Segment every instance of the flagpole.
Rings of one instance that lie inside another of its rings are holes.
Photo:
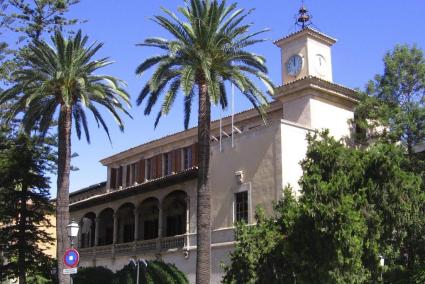
[[[232,143],[232,148],[234,148],[234,98],[235,92],[234,85],[232,82],[231,86],[232,90],[230,91],[232,92],[231,97],[231,106],[232,110],[231,121],[231,131],[232,137],[231,135]]]

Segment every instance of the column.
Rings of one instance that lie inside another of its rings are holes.
[[[93,245],[98,246],[99,244],[99,224],[100,218],[96,216],[95,221],[95,244]]]
[[[113,222],[114,220],[113,227],[113,244],[116,244],[118,241],[118,214],[115,212],[113,215]]]
[[[162,230],[163,232],[163,204],[162,199],[159,203],[159,207],[158,224],[158,238],[161,238],[163,235]]]
[[[135,219],[134,217],[135,222],[134,231],[134,241],[138,241],[139,237],[139,209],[137,208],[134,209],[134,213]]]
[[[190,245],[189,243],[189,239],[190,223],[190,197],[188,196],[186,196],[186,230],[186,241],[185,245],[188,249]]]
[[[157,252],[158,253],[160,253],[161,249],[161,239],[163,236],[163,232],[162,234],[163,228],[163,204],[162,200],[160,200],[158,205],[159,209],[158,220],[158,236],[156,244]]]

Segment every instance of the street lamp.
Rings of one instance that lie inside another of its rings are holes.
[[[384,282],[383,275],[383,271],[385,264],[385,258],[381,255],[379,256],[380,260],[379,258],[379,264],[381,268],[381,278],[383,284]]]
[[[70,224],[66,226],[67,230],[68,236],[70,240],[71,246],[72,249],[74,245],[74,237],[75,239],[78,235],[79,227],[78,223],[73,220],[72,220]],[[71,284],[73,283],[73,279],[71,273],[70,276],[70,282]]]
[[[70,239],[72,249],[73,248],[74,242],[74,238],[78,236],[79,227],[78,223],[73,220],[67,227],[68,236]]]
[[[147,262],[146,260],[141,258],[142,259],[136,260],[132,258],[130,260],[131,264],[132,263],[136,266],[137,272],[136,280],[136,284],[139,284],[139,270],[140,262],[142,262],[146,269],[148,263]]]

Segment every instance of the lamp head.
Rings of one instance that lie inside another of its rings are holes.
[[[71,237],[76,237],[78,236],[79,226],[77,222],[73,221],[67,226],[67,228],[68,236]]]

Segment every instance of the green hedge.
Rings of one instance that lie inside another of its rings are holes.
[[[115,273],[108,269],[103,267],[96,267],[80,268],[77,275],[74,278],[74,284],[91,284],[95,283],[110,284],[136,284],[136,277],[137,273],[135,264],[130,264],[125,266],[120,270]],[[167,264],[161,261],[148,261],[146,268],[142,263],[140,264],[139,281],[140,284],[189,284],[188,280],[185,274],[178,269],[174,264]]]

